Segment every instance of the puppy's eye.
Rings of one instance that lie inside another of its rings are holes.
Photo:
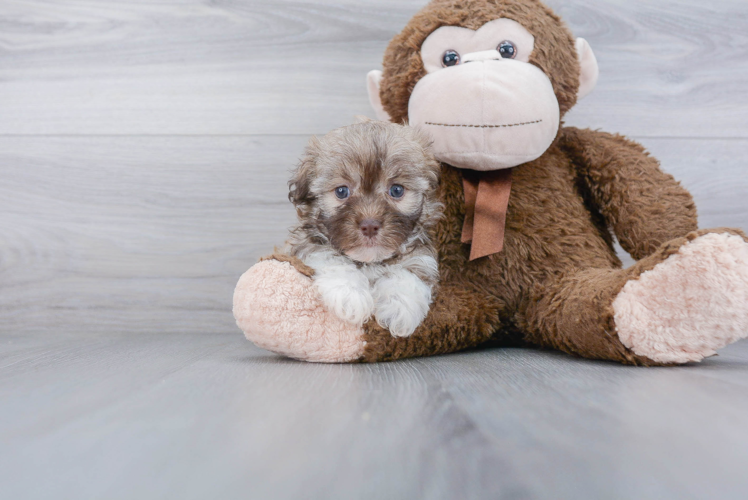
[[[459,53],[453,50],[447,50],[443,55],[442,61],[443,67],[449,67],[454,66],[460,63],[460,57]]]
[[[350,191],[348,187],[346,186],[340,186],[335,189],[335,194],[338,199],[347,199],[350,195]]]
[[[505,40],[500,43],[497,48],[502,58],[514,59],[517,55],[517,48],[515,44],[511,41]]]
[[[402,197],[403,196],[405,192],[405,188],[401,185],[394,184],[396,185],[392,185],[389,191],[390,196],[397,199]]]

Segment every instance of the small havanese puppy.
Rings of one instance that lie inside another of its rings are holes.
[[[315,270],[314,281],[324,303],[329,310],[350,323],[362,325],[373,315],[379,324],[398,337],[410,336],[427,315],[438,278],[436,253],[429,235],[442,213],[442,206],[437,199],[440,165],[432,154],[430,140],[418,130],[403,125],[367,120],[331,132],[320,139],[312,138],[289,184],[289,198],[298,211],[299,223],[292,231],[285,252],[297,257]]]

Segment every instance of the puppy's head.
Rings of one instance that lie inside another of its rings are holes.
[[[356,261],[369,263],[383,261],[399,254],[411,243],[428,241],[427,230],[436,223],[440,213],[440,206],[436,198],[440,167],[431,150],[429,139],[416,129],[384,122],[366,121],[335,130],[320,139],[313,138],[289,184],[290,189],[289,198],[295,205],[303,228],[314,242],[327,244]]]

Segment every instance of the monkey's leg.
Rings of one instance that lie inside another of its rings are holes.
[[[535,288],[520,315],[520,325],[526,332],[527,340],[537,345],[554,348],[588,358],[615,360],[627,364],[650,365],[678,364],[700,360],[714,354],[719,349],[748,335],[748,244],[741,232],[729,230],[695,232],[664,244],[655,252],[628,269],[594,269],[580,270]]]
[[[477,292],[445,283],[439,289],[426,319],[410,337],[395,338],[372,319],[362,328],[343,321],[325,308],[311,279],[314,271],[295,258],[281,255],[275,255],[254,266],[241,277],[234,293],[234,314],[238,325],[249,339],[262,348],[297,359],[318,362],[343,362],[392,360],[405,357],[422,356],[450,352],[474,346],[488,340],[498,327],[499,302]]]
[[[426,318],[411,336],[402,338],[393,336],[373,320],[364,326],[364,341],[366,342],[361,360],[367,362],[386,361],[410,357],[426,356],[453,352],[478,345],[489,340],[499,328],[499,313],[501,306],[498,300],[488,297],[483,293],[448,283],[441,283]]]

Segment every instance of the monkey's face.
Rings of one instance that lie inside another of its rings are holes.
[[[477,13],[490,17],[479,1],[470,2],[476,14],[466,22],[455,4],[434,2],[410,23],[411,28],[393,41],[385,57],[385,81],[380,92],[381,73],[373,72],[369,77],[370,98],[382,117],[387,114],[379,99],[384,99],[395,116],[407,116],[410,123],[428,132],[434,141],[434,153],[439,160],[458,167],[482,171],[510,168],[537,159],[551,146],[557,135],[562,114],[572,106],[577,97],[590,91],[597,78],[597,65],[589,46],[581,38],[576,45],[564,26],[537,2],[504,0],[501,9],[493,3],[491,8],[509,16],[505,11],[524,6],[515,16],[526,24],[504,17],[490,20],[473,30]],[[411,51],[414,31],[424,36],[419,51]],[[408,64],[387,59],[396,57],[400,43],[400,59],[408,60]],[[425,25],[435,26],[430,32]],[[458,25],[443,25],[455,21]]]
[[[560,123],[559,105],[549,78],[537,67],[528,63],[534,44],[534,37],[517,22],[501,18],[485,25],[477,31],[459,27],[445,26],[433,32],[422,45],[421,55],[427,74],[415,86],[409,102],[409,122],[429,132],[435,143],[435,153],[441,161],[464,168],[483,171],[513,167],[537,158],[545,152],[555,139]]]

